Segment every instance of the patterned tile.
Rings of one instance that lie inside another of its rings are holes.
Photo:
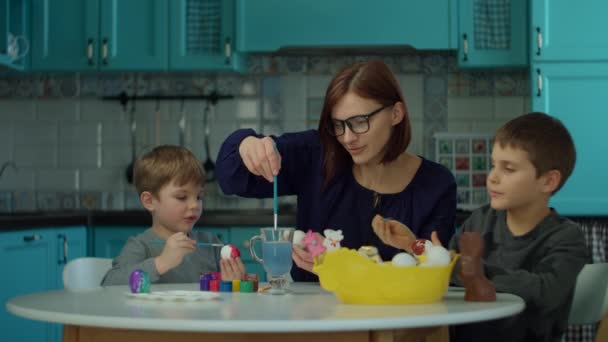
[[[330,66],[329,57],[325,56],[315,56],[308,58],[308,64],[307,69],[309,74],[322,75],[330,73]]]
[[[448,73],[448,96],[469,96],[470,92],[470,74],[459,72],[454,73]]]
[[[426,74],[435,74],[439,73],[446,72],[447,68],[447,57],[442,55],[439,53],[434,53],[424,57],[423,60],[423,67],[422,71]]]
[[[422,71],[422,60],[419,54],[410,54],[408,55],[404,55],[399,58],[399,63],[400,71],[404,73],[418,73]]]
[[[6,213],[7,212],[11,212],[12,210],[12,193],[7,191],[2,191],[4,192],[0,192],[0,212]]]
[[[494,96],[494,74],[489,72],[476,72],[471,75],[470,96]]]

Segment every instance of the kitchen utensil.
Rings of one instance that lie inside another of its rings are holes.
[[[133,176],[134,166],[136,159],[136,130],[135,109],[136,111],[135,103],[135,99],[133,99],[130,114],[130,126],[131,144],[132,156],[130,164],[128,165],[125,173],[128,184],[133,184]]]
[[[211,158],[210,153],[209,141],[210,129],[208,121],[208,115],[212,105],[215,109],[215,104],[210,104],[213,102],[207,101],[204,110],[203,117],[204,133],[205,131],[204,138],[204,145],[206,156],[203,166],[206,175],[206,179],[209,183],[215,179],[215,165]]]

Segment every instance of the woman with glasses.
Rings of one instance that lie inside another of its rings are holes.
[[[399,221],[407,226],[417,237],[429,239],[432,231],[436,231],[442,243],[446,246],[453,233],[456,207],[456,184],[450,171],[436,163],[407,152],[411,137],[409,114],[397,80],[385,63],[378,59],[345,67],[335,76],[327,88],[318,130],[282,134],[278,137],[260,135],[250,129],[238,130],[229,136],[221,147],[217,161],[217,179],[224,193],[254,198],[269,198],[273,196],[273,176],[277,176],[278,195],[297,195],[297,228],[304,231],[311,230],[321,233],[325,229],[343,230],[342,246],[355,249],[365,245],[376,245],[383,260],[390,260],[399,250],[382,243],[372,230],[371,221],[376,214]],[[312,273],[312,257],[302,249],[294,246],[293,260],[300,267],[291,269],[295,281],[316,281],[316,276]]]

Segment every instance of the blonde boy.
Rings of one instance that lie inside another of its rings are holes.
[[[192,228],[202,214],[202,191],[205,180],[204,173],[198,160],[190,151],[183,147],[164,145],[155,148],[137,161],[134,170],[134,183],[143,206],[152,215],[152,227],[137,236],[129,238],[118,257],[113,262],[113,267],[105,276],[102,285],[128,285],[131,272],[136,269],[141,269],[149,274],[152,283],[179,283],[198,282],[201,273],[221,270],[223,280],[241,279],[246,271],[240,259],[221,260],[218,247],[197,246],[197,242],[221,243],[216,236],[203,232],[193,233]]]

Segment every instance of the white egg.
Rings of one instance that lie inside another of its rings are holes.
[[[231,258],[232,250],[232,246],[230,245],[224,245],[221,249],[220,253],[222,259],[229,259]]]
[[[407,253],[397,253],[392,259],[392,265],[395,266],[415,266],[416,264],[416,259],[411,255]]]
[[[430,266],[444,266],[450,264],[451,259],[450,254],[448,250],[441,246],[432,246],[426,250],[427,260],[426,264]]]
[[[295,230],[293,234],[293,244],[302,247],[304,247],[304,244],[302,243],[302,239],[305,237],[306,233],[300,230]]]

